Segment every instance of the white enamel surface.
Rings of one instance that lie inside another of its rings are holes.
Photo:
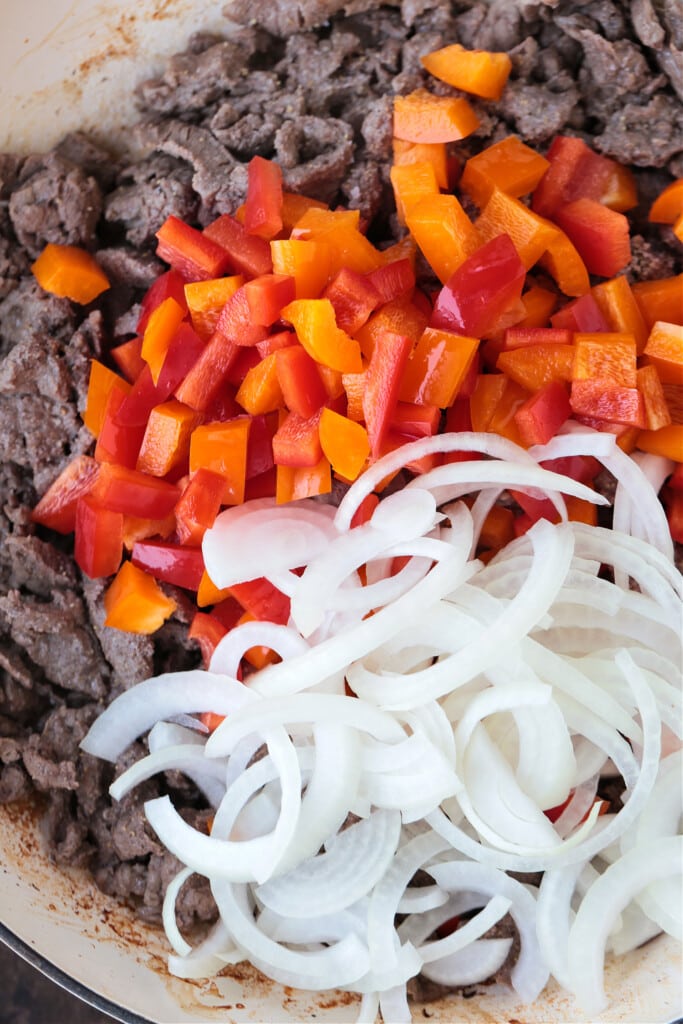
[[[128,910],[102,895],[86,875],[57,872],[46,857],[34,814],[22,809],[0,807],[0,922],[44,960],[110,1002],[157,1024],[195,1024],[314,1020],[327,1024],[355,1021],[360,1001],[344,993],[302,995],[270,983],[250,969],[240,968],[209,983],[184,982],[169,976],[164,968],[169,949],[161,932],[139,923]],[[64,132],[81,128],[119,146],[136,114],[131,98],[132,85],[158,71],[165,56],[181,48],[192,31],[220,28],[225,0],[49,0],[0,0],[0,150],[23,152],[48,149]],[[681,949],[669,939],[657,939],[638,952],[608,963],[606,986],[611,1008],[593,1022],[664,1024],[681,1014]],[[471,1000],[456,998],[426,1007],[431,1021],[498,1024],[506,1022],[577,1024],[581,1011],[554,986],[532,1007],[522,1006],[504,990],[493,988]],[[413,1007],[414,1019],[424,1019],[421,1005]]]

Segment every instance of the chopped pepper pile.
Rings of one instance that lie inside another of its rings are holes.
[[[115,577],[105,596],[107,626],[151,634],[177,607],[159,584],[167,582],[192,593],[198,607],[190,630],[207,663],[217,643],[234,624],[254,618],[286,623],[289,600],[264,579],[219,592],[205,573],[200,542],[221,508],[268,495],[282,502],[328,493],[334,481],[352,482],[369,462],[415,438],[446,430],[494,431],[526,447],[547,442],[569,419],[615,434],[622,449],[660,454],[678,463],[663,492],[673,538],[683,543],[683,275],[631,285],[623,272],[631,258],[628,213],[639,202],[632,173],[575,138],[557,136],[544,157],[512,135],[460,164],[452,144],[477,130],[478,118],[466,99],[421,91],[395,99],[392,183],[404,239],[380,252],[364,234],[359,213],[283,191],[280,167],[257,156],[250,163],[246,203],[232,215],[223,214],[201,231],[171,215],[159,228],[157,253],[169,266],[145,295],[135,337],[111,350],[111,366],[93,360],[84,421],[96,440],[93,456],[78,455],[44,494],[32,514],[37,523],[74,537],[75,560],[88,577]],[[426,68],[439,79],[479,97],[499,97],[511,68],[507,55],[470,52],[454,45],[422,58]],[[108,286],[93,256],[72,247],[49,245],[32,267],[43,288],[85,304]],[[512,504],[492,508],[483,531],[481,555],[485,559],[540,518],[557,516],[551,504],[514,492]],[[669,225],[683,241],[683,179],[666,189],[651,207],[650,220]],[[596,461],[579,456],[551,467],[590,484],[600,468]],[[594,505],[569,499],[569,517],[593,523]],[[418,250],[442,286],[425,285],[415,277]],[[260,668],[274,655],[254,648],[246,660]],[[433,466],[436,456],[408,467],[415,474]],[[361,511],[369,517],[377,498],[373,495]]]

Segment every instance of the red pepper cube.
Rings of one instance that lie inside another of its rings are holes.
[[[437,295],[430,323],[431,327],[447,330],[470,337],[480,338],[496,327],[502,316],[519,302],[526,276],[526,271],[509,236],[504,233],[482,246],[455,271]]]
[[[109,576],[117,572],[121,562],[123,551],[123,516],[118,512],[107,509],[101,506],[91,493],[78,499],[75,514],[74,558],[81,570],[91,578],[99,578]]]
[[[228,374],[240,352],[238,345],[217,331],[209,341],[193,365],[176,387],[175,398],[199,412],[207,412],[224,388]]]
[[[174,215],[170,215],[162,225],[156,235],[158,240],[157,255],[168,263],[187,281],[205,280],[221,276],[227,270],[230,260],[229,253],[218,243],[204,233],[192,227]]]
[[[190,472],[194,473],[201,468],[207,469],[223,478],[224,486],[222,504],[235,505],[243,503],[245,490],[248,440],[251,422],[249,417],[243,416],[227,421],[204,424],[194,429],[190,446]]]
[[[205,349],[203,343],[191,326],[183,322],[173,336],[162,365],[158,380],[155,385],[150,369],[147,365],[136,380],[131,391],[116,413],[116,421],[122,425],[145,427],[152,409],[167,400],[193,367]]]
[[[279,417],[277,413],[252,416],[248,442],[246,475],[248,481],[265,473],[272,469],[274,465],[272,446],[272,439],[277,429]]]
[[[184,289],[186,280],[175,270],[169,270],[156,279],[144,296],[141,305],[141,313],[135,330],[139,335],[143,335],[152,312],[167,298],[171,297],[187,311],[187,307]]]
[[[367,321],[374,309],[382,303],[382,298],[370,279],[372,275],[365,275],[345,267],[340,269],[323,291],[322,296],[332,303],[337,326],[352,337]]]
[[[157,520],[165,519],[172,511],[180,495],[179,488],[175,485],[123,466],[104,462],[100,467],[92,492],[92,499],[102,507],[111,511],[142,518]]]
[[[636,388],[606,382],[602,380],[573,380],[571,388],[570,403],[574,415],[634,427],[645,428],[646,424],[645,409],[642,395]]]
[[[398,401],[401,383],[413,344],[412,339],[404,335],[386,331],[378,336],[367,371],[362,399],[363,414],[373,456],[378,456],[383,444]],[[436,404],[431,401],[424,404]]]
[[[91,491],[99,469],[98,463],[91,457],[84,454],[75,457],[51,484],[31,512],[32,521],[63,534],[68,534],[74,531],[75,527],[77,505],[79,500]]]
[[[281,168],[275,163],[255,155],[248,164],[248,186],[244,214],[244,227],[249,234],[268,240],[277,236],[283,229],[283,193]]]
[[[450,406],[459,392],[479,347],[479,339],[467,337],[446,330],[427,327],[424,331],[410,355],[400,385],[399,396],[402,401],[443,408]]]
[[[670,532],[673,540],[677,543],[683,543],[683,492],[674,490],[668,490],[665,495],[665,506]]]
[[[286,625],[289,619],[290,611],[290,599],[265,578],[257,578],[250,581],[234,585],[229,588],[232,596],[238,601],[242,608],[257,620],[271,622],[277,624]]]
[[[534,191],[532,203],[534,210],[544,216],[553,217],[559,207],[581,198],[586,198],[619,210],[628,209],[638,204],[634,184],[627,171],[613,160],[595,152],[578,137],[556,136],[547,153],[549,168]]]
[[[204,563],[201,548],[153,540],[146,540],[134,544],[131,557],[133,564],[158,580],[193,591],[197,591],[204,571]]]
[[[412,261],[407,258],[385,264],[370,272],[367,276],[367,281],[379,293],[381,305],[399,298],[412,291],[416,284],[415,274]]]
[[[631,261],[630,229],[628,221],[623,214],[613,210],[592,199],[581,198],[557,209],[554,215],[554,220],[571,241],[580,255],[589,273],[609,278],[614,277]]]
[[[295,279],[291,276],[279,274],[267,274],[255,278],[244,285],[244,293],[246,297],[252,323],[264,327],[269,327],[279,319],[283,308],[295,299],[296,295]]]
[[[316,362],[299,343],[280,349],[275,355],[276,370],[283,401],[288,409],[304,419],[312,417],[327,401],[328,395]]]
[[[273,272],[273,266],[270,247],[268,241],[251,234],[233,217],[228,214],[223,214],[205,228],[203,233],[205,237],[216,243],[228,253],[230,263],[235,272],[250,278]]]
[[[539,464],[544,468],[556,473],[567,476],[574,480],[587,485],[591,485],[602,468],[598,460],[590,456],[576,455],[578,456],[567,456],[545,461]]]
[[[205,468],[199,468],[193,473],[185,487],[174,509],[176,521],[176,532],[180,543],[198,547],[206,530],[212,526],[220,509],[225,486],[224,477]]]
[[[534,445],[547,443],[558,431],[571,414],[571,408],[566,385],[558,381],[551,381],[520,405],[513,416],[524,445],[528,447]]]
[[[307,419],[292,412],[284,414],[273,438],[273,457],[276,465],[291,467],[312,467],[317,465],[323,455],[319,434],[319,412]]]
[[[550,318],[550,323],[554,329],[565,329],[569,331],[589,333],[608,332],[610,327],[593,295],[588,293],[568,303],[555,312]]]
[[[419,405],[414,403],[399,401],[391,421],[390,428],[400,434],[414,438],[432,436],[438,433],[441,419],[441,409],[434,405]]]
[[[105,410],[105,414],[95,449],[95,458],[98,463],[115,463],[131,469],[135,468],[140,447],[144,433],[146,419],[139,423],[122,422],[121,411],[126,408],[135,388],[128,393],[123,391],[117,386],[111,390]],[[150,369],[146,367],[145,372],[151,381]]]
[[[261,342],[257,342],[256,348],[262,358],[264,358],[282,348],[298,344],[298,340],[294,331],[283,330],[269,336]]]
[[[194,640],[198,645],[201,653],[204,669],[208,668],[214,652],[218,644],[228,631],[213,614],[199,611],[194,615],[188,631],[188,639]]]
[[[250,308],[245,284],[228,299],[221,312],[216,323],[216,332],[240,346],[250,346],[264,340],[268,335],[268,328],[252,321]]]

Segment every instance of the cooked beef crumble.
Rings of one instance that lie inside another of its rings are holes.
[[[499,103],[475,103],[482,127],[458,149],[465,156],[513,131],[543,149],[557,132],[583,135],[601,152],[635,166],[642,197],[630,273],[642,280],[676,272],[681,266],[666,230],[648,224],[645,215],[650,198],[683,169],[683,11],[678,0],[396,0],[382,4],[369,0],[237,0],[229,10],[234,24],[228,39],[197,35],[157,79],[143,82],[135,91],[141,119],[134,136],[142,156],[135,162],[114,155],[81,134],[70,135],[48,154],[0,157],[0,801],[16,800],[37,791],[45,804],[48,837],[56,863],[87,865],[102,889],[134,904],[145,918],[158,921],[165,885],[179,865],[160,846],[142,816],[141,801],[171,788],[184,816],[201,826],[207,817],[192,789],[173,778],[149,782],[117,805],[106,795],[113,769],[79,751],[78,743],[101,708],[122,690],[155,671],[197,665],[199,653],[187,639],[184,609],[152,638],[125,635],[103,627],[102,582],[84,579],[72,560],[68,541],[35,528],[29,516],[32,505],[73,455],[90,450],[93,441],[81,423],[90,357],[106,359],[111,347],[134,334],[135,314],[129,311],[162,268],[154,253],[154,233],[169,212],[200,226],[244,201],[247,162],[254,153],[279,160],[287,189],[360,209],[373,241],[382,244],[396,237],[389,183],[392,97],[426,83],[418,56],[449,42],[508,51],[513,61],[512,79]],[[84,309],[41,292],[30,275],[30,262],[48,241],[83,245],[96,251],[114,286],[98,302]],[[198,880],[183,888],[178,908],[182,927],[210,920],[215,912],[206,887]],[[125,762],[143,750],[138,743]]]

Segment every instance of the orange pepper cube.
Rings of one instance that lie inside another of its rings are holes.
[[[115,388],[124,394],[128,394],[132,386],[120,376],[94,358],[91,363],[86,405],[82,418],[85,425],[95,437],[99,437],[105,417],[107,404],[110,394]]]
[[[488,147],[466,162],[460,182],[461,186],[481,208],[485,205],[495,187],[510,196],[517,198],[532,192],[551,164],[548,160],[514,136],[508,137]]]
[[[207,342],[216,329],[216,325],[222,308],[226,303],[245,282],[241,274],[232,276],[186,283],[184,287],[184,292],[194,330],[202,340]]]
[[[243,503],[246,480],[247,448],[250,425],[250,417],[238,417],[231,420],[206,424],[196,427],[192,434],[190,445],[189,466],[191,474],[202,468],[222,476],[225,482],[222,504],[237,505]]]
[[[60,297],[68,298],[80,304],[88,304],[110,287],[108,278],[93,256],[80,247],[48,243],[31,267],[33,273],[38,283],[44,290]]]
[[[435,95],[424,89],[419,89],[406,96],[396,96],[394,100],[394,113],[393,130],[396,137],[406,141],[418,143],[433,143],[458,141],[473,133],[479,126],[479,119],[467,100],[460,98]]]
[[[430,163],[433,167],[437,183],[439,188],[446,189],[449,183],[447,151],[444,143],[411,143],[394,137],[393,144],[393,166],[404,166],[417,163]]]
[[[155,632],[176,609],[176,602],[166,596],[155,580],[143,570],[126,560],[105,594],[103,601],[106,614],[105,626],[139,634],[150,634]]]
[[[291,238],[283,240],[274,240],[270,242],[273,274],[290,276],[294,278],[297,299],[312,298],[318,297],[335,271],[333,247],[326,241],[308,238]]]
[[[439,187],[433,165],[429,162],[395,165],[391,168],[390,177],[393,188],[399,222],[405,225],[407,213],[422,197],[439,195]]]
[[[335,412],[328,408],[323,408],[320,419],[319,432],[321,447],[335,472],[348,481],[355,480],[365,464],[370,453],[370,444],[367,431],[361,424]]]
[[[485,99],[500,100],[513,64],[506,53],[480,50],[467,50],[459,44],[455,43],[423,56],[421,61],[426,70],[435,77],[461,90]]]
[[[199,418],[196,411],[174,399],[153,408],[149,416],[138,457],[136,469],[157,477],[163,477],[186,458],[189,452],[191,434]]]
[[[185,310],[174,298],[170,296],[161,302],[151,314],[144,333],[141,352],[141,356],[148,363],[155,385],[158,380],[168,349],[174,336],[185,316]]]
[[[472,363],[479,345],[479,340],[440,329],[426,327],[410,356],[402,379],[399,395],[400,400],[418,404],[446,408],[452,404]]]
[[[482,244],[482,238],[455,195],[439,194],[425,195],[406,209],[406,222],[414,239],[432,268],[441,281],[445,284],[451,276]]]
[[[237,401],[250,415],[260,415],[275,411],[284,405],[283,396],[277,373],[277,353],[273,352],[264,358],[247,372],[236,396]]]
[[[342,373],[359,373],[363,370],[360,345],[336,325],[334,307],[329,299],[298,299],[283,308],[282,317],[293,325],[299,340],[303,347],[314,360]]]
[[[629,388],[636,388],[636,343],[632,335],[611,333],[576,333],[574,339],[574,359],[572,373],[572,379],[576,381],[602,381]]]
[[[683,385],[683,326],[657,321],[651,329],[644,351],[646,362],[655,366],[663,383]]]
[[[523,264],[527,270],[537,262],[543,254],[556,242],[558,230],[551,222],[537,215],[519,200],[494,187],[475,226],[483,242],[487,242],[504,233],[509,235]]]
[[[497,369],[508,375],[511,379],[530,391],[536,391],[551,381],[571,381],[574,356],[573,346],[565,344],[541,344],[501,352],[496,363]]]

